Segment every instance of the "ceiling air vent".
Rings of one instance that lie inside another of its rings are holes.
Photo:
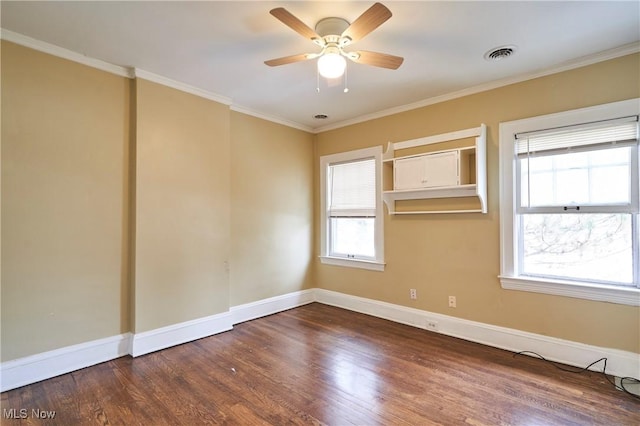
[[[314,115],[314,118],[320,120],[327,119],[328,117],[328,115],[326,114],[318,114]]]
[[[504,46],[492,49],[485,53],[484,58],[489,61],[499,61],[507,58],[511,56],[515,53],[515,46]]]

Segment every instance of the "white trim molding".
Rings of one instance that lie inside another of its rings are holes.
[[[116,65],[52,44],[39,40],[2,28],[0,31],[0,38],[50,55],[68,60],[130,79],[139,78],[154,82],[169,87],[226,105],[231,105],[232,101],[230,98],[156,74],[141,69]]]
[[[382,262],[361,260],[359,259],[349,259],[327,256],[320,256],[320,260],[322,264],[326,264],[330,265],[348,267],[377,271],[384,271],[386,263]]]
[[[1,39],[9,41],[17,44],[26,47],[54,56],[72,61],[120,76],[130,78],[135,77],[131,68],[115,65],[101,60],[86,56],[71,50],[26,36],[6,29],[2,28],[0,34]]]
[[[398,106],[320,127],[311,127],[238,105],[233,105],[229,98],[211,92],[138,69],[116,65],[97,59],[36,39],[2,28],[0,28],[0,38],[36,50],[129,78],[139,77],[162,84],[218,102],[232,106],[232,110],[294,128],[316,134],[412,110],[517,83],[586,66],[597,63],[640,52],[640,43],[635,42],[605,51],[566,62],[550,68],[527,74],[498,80],[441,95],[435,96],[413,103]],[[140,73],[147,74],[143,78]]]
[[[514,352],[533,351],[542,355],[549,360],[579,367],[583,367],[603,357],[607,357],[607,373],[620,377],[640,377],[640,354],[609,348],[599,347],[542,335],[463,319],[355,296],[348,295],[323,289],[316,289],[316,301],[326,304],[416,327],[454,337]],[[601,372],[602,364],[591,367],[593,371]],[[427,325],[436,324],[437,332]]]
[[[229,106],[233,102],[230,98],[219,95],[194,86],[159,75],[138,68],[134,68],[133,71],[135,78],[139,78],[169,87],[210,100]]]
[[[136,334],[128,333],[66,347],[0,363],[0,392],[6,391],[75,371],[87,367],[128,355],[135,357],[227,331],[232,330],[234,324],[269,315],[307,304],[315,301],[315,289],[311,289],[291,293],[233,307],[227,312],[168,326],[153,330]]]
[[[130,332],[119,335],[105,338],[65,347],[1,363],[0,368],[0,391],[3,392],[74,371],[118,358],[128,354],[132,336]]]
[[[257,301],[231,307],[230,310],[233,325],[270,315],[304,305],[311,303],[315,301],[315,293],[314,289],[308,289],[294,292]]]
[[[507,277],[499,276],[503,289],[525,291],[546,294],[577,298],[621,304],[633,306],[640,306],[640,289],[617,286],[582,283],[578,285],[557,280],[526,278],[505,276]]]
[[[314,129],[311,127],[289,120],[277,116],[254,110],[250,108],[235,104],[234,104],[229,107],[233,111],[258,118],[278,124],[281,124],[288,127],[304,131],[310,133],[314,133]]]
[[[6,391],[121,357],[128,354],[134,357],[230,330],[234,324],[273,314],[314,302],[326,304],[446,335],[514,352],[525,351],[536,351],[549,360],[579,367],[583,367],[600,358],[607,357],[607,373],[620,377],[640,377],[640,354],[615,349],[599,347],[473,321],[322,289],[315,288],[290,293],[232,307],[230,311],[133,335],[128,333],[66,347],[5,362],[0,365],[0,391]],[[602,365],[591,367],[595,371],[601,371]]]
[[[156,329],[144,332],[132,334],[131,345],[129,352],[131,356],[136,357],[167,348],[223,332],[231,330],[232,326],[231,316],[229,312],[217,314]]]
[[[233,325],[261,317],[273,314],[314,302],[315,298],[314,288],[290,293],[232,307],[226,312],[177,324],[132,335],[129,354],[135,357],[227,331],[232,330]]]
[[[420,101],[391,108],[320,127],[314,128],[313,132],[316,134],[388,116],[405,112],[487,91],[510,85],[535,79],[583,67],[640,52],[640,42],[633,42],[622,46],[576,59],[545,69],[531,73],[497,80],[460,90],[428,98]]]

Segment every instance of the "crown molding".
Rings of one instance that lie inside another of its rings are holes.
[[[260,112],[238,105],[231,105],[230,110],[241,113],[272,122],[307,132],[316,133],[314,128],[292,121],[279,117],[267,114]]]
[[[522,75],[498,80],[457,91],[433,97],[420,101],[387,109],[373,113],[364,115],[325,126],[319,127],[312,130],[315,134],[344,127],[416,109],[435,104],[459,98],[538,78],[586,66],[628,55],[640,52],[640,42],[635,42],[612,49],[566,62],[553,67]]]
[[[74,51],[64,48],[2,28],[0,30],[0,38],[4,40],[48,54],[75,62],[120,76],[132,79],[136,78],[140,78],[170,87],[227,105],[232,103],[231,99],[193,86],[136,68],[115,65],[101,60],[86,56]]]
[[[0,38],[38,51],[75,62],[120,76],[129,78],[133,78],[133,70],[130,68],[116,65],[97,59],[86,56],[74,51],[70,50],[39,40],[9,30],[2,28],[0,30]]]
[[[640,42],[632,43],[563,63],[559,65],[519,76],[498,80],[449,93],[429,98],[416,102],[387,109],[320,127],[313,128],[299,123],[237,105],[233,105],[232,99],[218,94],[140,69],[115,65],[98,59],[8,30],[0,27],[0,38],[35,50],[128,78],[140,78],[170,87],[230,106],[231,110],[290,127],[316,134],[396,114],[506,86],[517,83],[573,69],[640,52]]]
[[[211,92],[201,89],[197,87],[156,74],[134,67],[133,72],[134,77],[142,79],[166,86],[210,100],[226,105],[231,105],[232,101],[230,98]]]

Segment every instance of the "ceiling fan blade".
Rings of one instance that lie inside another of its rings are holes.
[[[265,61],[264,63],[269,66],[279,66],[302,61],[315,58],[319,56],[319,54],[299,54],[278,58]]]
[[[381,53],[366,51],[358,51],[346,55],[355,62],[378,67],[397,70],[403,62],[404,58],[392,55]]]
[[[296,17],[285,9],[281,7],[270,10],[270,12],[273,16],[292,29],[304,37],[313,40],[321,40],[321,37],[317,33]]]
[[[392,16],[392,14],[388,8],[380,3],[376,3],[368,9],[353,22],[342,34],[342,38],[347,38],[351,40],[350,43],[360,40],[378,27]]]

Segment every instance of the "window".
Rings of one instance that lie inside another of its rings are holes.
[[[500,124],[501,234],[501,283],[504,288],[548,293],[634,305],[640,305],[640,286],[638,136],[638,117],[640,102],[633,100]]]
[[[321,157],[321,262],[331,264],[377,270],[383,270],[383,226],[381,192],[381,146]]]

